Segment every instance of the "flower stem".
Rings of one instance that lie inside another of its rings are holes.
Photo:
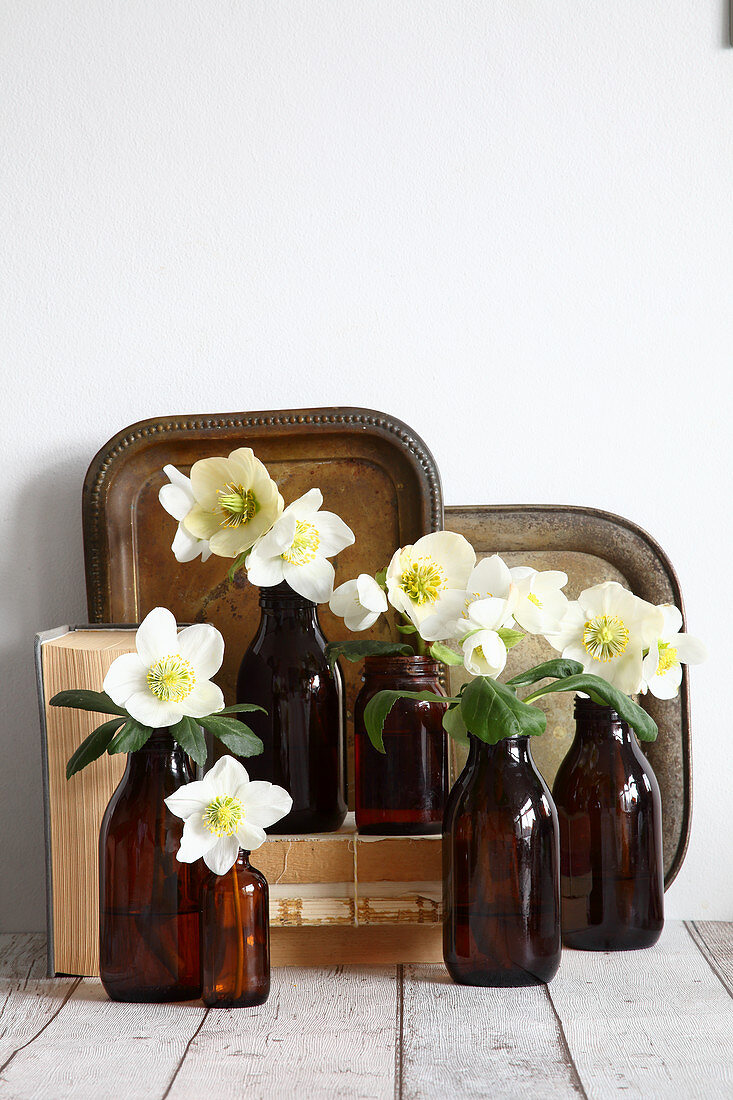
[[[244,977],[243,971],[244,967],[244,935],[242,923],[241,905],[236,861],[231,869],[234,897],[234,905],[237,941],[237,964],[235,978],[233,1000],[238,1001],[242,996]]]

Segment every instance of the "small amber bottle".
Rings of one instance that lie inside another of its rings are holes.
[[[269,914],[269,894],[267,881],[260,871],[249,864],[249,852],[240,849],[235,863],[230,871],[220,876],[210,872],[204,880],[202,893],[201,950],[203,981],[203,1000],[208,1007],[249,1007],[263,1004],[268,998],[270,987]]]

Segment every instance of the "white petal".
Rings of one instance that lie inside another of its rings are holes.
[[[373,577],[365,573],[363,573],[358,576],[356,583],[359,600],[363,607],[371,611],[379,613],[387,611],[388,604],[385,592]]]
[[[682,614],[678,608],[672,604],[668,604],[659,606],[663,616],[663,627],[661,635],[663,640],[668,640],[672,635],[676,635],[682,630],[683,624]]]
[[[254,781],[239,789],[236,796],[240,799],[243,805],[246,821],[261,828],[267,828],[288,814],[292,808],[292,797],[284,788],[265,781]]]
[[[280,557],[266,558],[257,556],[253,552],[247,560],[247,575],[250,583],[262,588],[272,587],[281,583],[284,578],[284,560]]]
[[[188,817],[185,822],[183,832],[177,857],[180,862],[191,863],[200,858],[215,845],[218,839],[203,823],[203,813],[199,812]]]
[[[491,631],[495,631],[504,625],[509,611],[507,600],[502,598],[493,597],[476,601],[471,604],[468,610],[470,621],[480,627]]]
[[[313,488],[307,492],[291,504],[285,511],[293,515],[299,520],[304,520],[308,519],[321,508],[323,501],[322,492],[317,488]]]
[[[198,503],[207,511],[212,512],[218,507],[218,491],[234,481],[234,472],[228,459],[221,457],[212,457],[196,461],[192,466],[190,476],[192,491]],[[242,487],[248,489],[248,485]]]
[[[358,595],[358,581],[355,579],[346,582],[334,589],[333,593],[329,601],[329,608],[336,615],[343,618],[353,609]]]
[[[499,597],[504,598],[508,596],[512,581],[510,571],[501,557],[497,554],[481,561],[474,569],[468,582],[469,595],[475,592],[481,597]]]
[[[142,724],[154,728],[164,728],[178,723],[183,715],[181,704],[161,701],[147,689],[137,692],[129,697],[125,705],[130,715]]]
[[[196,813],[203,814],[205,808],[215,795],[205,779],[185,784],[164,800],[171,812],[184,820]]]
[[[330,562],[324,558],[316,557],[313,561],[301,566],[287,562],[283,563],[284,578],[293,590],[306,599],[316,603],[327,603],[332,595],[335,575],[334,569]]]
[[[177,652],[192,665],[197,679],[210,679],[220,669],[224,654],[224,640],[219,630],[210,624],[198,623],[183,629],[177,636]]]
[[[353,632],[358,632],[371,628],[379,617],[380,612],[373,612],[366,610],[359,605],[355,604],[344,614],[344,622],[347,629]]]
[[[104,679],[103,689],[118,706],[125,706],[128,698],[140,691],[147,690],[147,668],[143,663],[137,653],[128,653],[120,656],[113,661]]]
[[[203,555],[206,550],[206,557],[210,556],[211,552],[208,542],[192,535],[179,523],[171,548],[175,558],[178,562],[183,563],[195,560],[201,553],[202,561],[206,560]]]
[[[177,636],[177,627],[175,617],[167,608],[157,607],[146,616],[136,633],[136,645],[137,651],[147,670],[159,660],[170,654],[175,654],[177,650],[176,640]]]
[[[443,640],[456,635],[458,621],[465,610],[466,600],[466,592],[459,590],[451,590],[444,593],[432,607],[432,612],[423,619],[419,626],[420,636],[426,641]]]
[[[671,699],[677,696],[682,677],[682,669],[680,664],[669,669],[665,674],[653,676],[648,685],[650,693],[660,699]]]
[[[168,464],[163,467],[163,471],[166,475],[171,483],[185,492],[188,496],[192,504],[194,499],[190,478],[184,474],[171,464]]]
[[[670,645],[676,648],[679,661],[686,664],[698,664],[707,660],[708,655],[706,647],[700,640],[693,636],[686,634],[679,634],[670,638]]]
[[[161,487],[159,491],[159,500],[164,509],[172,516],[179,521],[183,520],[193,506],[194,500],[191,494],[186,493],[186,491],[175,485],[169,484]]]
[[[236,835],[218,838],[214,846],[204,854],[204,861],[211,871],[218,875],[226,874],[233,866],[236,861],[240,846]]]
[[[413,559],[423,556],[429,556],[442,565],[446,575],[448,588],[460,588],[465,589],[476,559],[474,549],[465,537],[453,532],[442,531],[431,533],[420,538],[411,548],[411,555]]]
[[[263,829],[245,820],[236,830],[236,836],[239,847],[247,851],[253,851],[260,847],[267,839],[266,834]]]
[[[193,718],[203,718],[216,713],[224,708],[224,698],[222,690],[215,684],[210,681],[197,681],[193,691],[182,701],[178,705],[182,713]]]
[[[228,795],[233,795],[249,782],[248,772],[238,759],[230,755],[225,755],[218,760],[205,776],[205,780],[217,794]]]
[[[329,558],[335,556],[348,546],[354,544],[355,537],[352,531],[342,519],[333,513],[320,511],[313,521],[318,530],[320,538],[318,551],[321,556]]]
[[[252,553],[259,559],[278,557],[292,545],[295,535],[297,520],[294,514],[286,510],[267,533],[254,545]]]

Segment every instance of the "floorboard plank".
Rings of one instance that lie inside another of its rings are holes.
[[[646,951],[609,953],[565,951],[560,972],[549,990],[561,1020],[573,1058],[588,1096],[595,1100],[609,1100],[622,1093],[629,1100],[709,1100],[733,1095],[733,1002],[712,970],[704,963],[699,949],[682,923],[668,924],[658,945]]]
[[[206,1010],[201,1003],[168,1004],[122,1004],[110,1001],[97,979],[83,979],[73,992],[61,1011],[35,1040],[17,1053],[0,1077],[0,1096],[21,1100],[133,1100],[149,1100],[163,1096]]]
[[[46,979],[46,936],[35,934],[0,935],[0,1083],[3,1078],[2,1069],[26,1043],[31,1042],[38,1033],[46,1027],[63,1006],[65,1000],[78,982],[76,978]]]
[[[698,921],[685,922],[690,933],[711,967],[715,972],[729,993],[733,996],[733,923],[728,922]]]
[[[170,1091],[169,1100],[187,1100],[210,1092],[214,1079],[216,1099],[281,1100],[287,1097],[392,1100],[394,1090],[397,984],[395,967],[339,967],[329,968],[279,968],[272,971],[271,998],[261,1007],[249,1009],[212,1009],[196,1037]]]
[[[402,1100],[438,1100],[492,1096],[492,1100],[526,1100],[527,1096],[577,1099],[584,1095],[544,985],[507,990],[455,985],[441,966],[411,965],[404,968],[402,1077],[401,1093]]]

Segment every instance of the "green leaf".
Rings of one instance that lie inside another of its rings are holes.
[[[545,662],[513,677],[506,682],[510,685],[519,686],[532,684],[544,678],[554,678],[558,679],[581,673],[584,668],[579,662],[563,658],[557,658]]]
[[[227,572],[227,579],[232,582],[236,573],[246,562],[247,557],[249,556],[250,550],[246,550],[237,556]]]
[[[460,705],[455,705],[446,710],[443,716],[442,723],[443,727],[452,739],[461,744],[465,745],[469,744],[468,735],[462,715]]]
[[[189,716],[184,716],[178,723],[170,728],[171,735],[181,747],[199,766],[203,767],[207,758],[207,749],[204,735],[197,721]]]
[[[267,710],[263,707],[255,704],[247,703],[238,703],[216,712],[213,717],[238,713],[245,713],[257,711],[267,714]]]
[[[429,652],[434,659],[442,662],[448,666],[458,666],[463,665],[463,657],[447,646],[439,642],[434,642],[430,647]]]
[[[402,624],[398,623],[397,628],[398,632],[408,635],[417,633],[417,629],[413,624],[409,623],[404,623]]]
[[[142,725],[130,716],[108,747],[108,754],[113,755],[119,753],[130,753],[142,748],[151,736],[153,731],[152,727]]]
[[[113,714],[128,717],[128,712],[123,708],[116,705],[105,692],[97,692],[81,689],[61,691],[51,698],[49,705],[96,712]]]
[[[376,573],[374,578],[376,582],[382,589],[386,589],[387,567],[381,570]]]
[[[367,733],[374,747],[381,753],[385,753],[383,741],[383,730],[386,719],[395,703],[400,699],[409,699],[423,701],[445,703],[455,703],[460,701],[456,698],[449,698],[427,690],[416,692],[386,689],[375,694],[366,705],[364,712],[364,722]]]
[[[237,756],[248,757],[261,754],[264,750],[263,742],[247,725],[235,718],[217,716],[199,719],[199,724],[215,736]]]
[[[546,716],[542,710],[528,705],[517,698],[513,689],[488,677],[477,677],[466,686],[461,698],[461,708],[463,720],[468,731],[489,744],[495,744],[502,739],[513,736],[535,736],[541,734],[546,726]]]
[[[373,640],[362,640],[328,644],[325,652],[332,673],[339,657],[343,657],[351,662],[355,662],[367,656],[410,655],[415,654],[413,649],[408,643],[396,643]]]
[[[104,754],[115,733],[124,722],[124,717],[118,716],[98,727],[88,736],[72,755],[67,763],[66,774],[67,781],[73,775]]]
[[[525,636],[524,632],[506,628],[499,628],[497,632],[508,650],[520,642]]]
[[[587,693],[596,701],[612,707],[618,713],[619,717],[635,730],[638,738],[643,741],[654,741],[659,733],[656,724],[646,711],[625,694],[601,678],[592,674],[584,673],[576,675],[572,675],[536,690],[527,699],[534,700],[547,694],[562,691]]]

